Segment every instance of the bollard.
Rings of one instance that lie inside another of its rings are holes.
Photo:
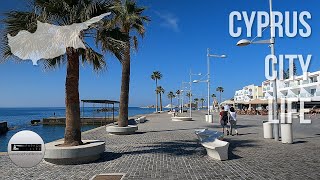
[[[209,114],[211,115],[206,114],[205,116],[206,120],[206,122],[211,123],[213,123],[213,115]]]
[[[281,139],[282,143],[287,144],[292,144],[293,142],[293,136],[292,127],[292,123],[288,123],[284,124],[281,124]]]
[[[273,137],[273,123],[266,121],[264,122],[263,123],[263,134],[265,139],[272,139]]]

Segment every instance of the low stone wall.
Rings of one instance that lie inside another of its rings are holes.
[[[8,130],[7,122],[0,122],[0,134],[6,133]]]
[[[112,123],[118,119],[113,120],[112,118],[96,117],[84,117],[86,118],[81,118],[81,124],[84,125],[104,125]],[[43,125],[65,125],[66,118],[64,117],[51,117],[49,118],[44,118],[42,122]]]

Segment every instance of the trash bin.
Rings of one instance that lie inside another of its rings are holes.
[[[293,142],[293,136],[292,127],[292,123],[284,123],[286,124],[281,124],[281,139],[282,143],[288,144],[292,144]]]
[[[268,139],[272,139],[273,137],[273,123],[272,123],[268,121],[264,121],[263,124],[263,132],[264,138]]]
[[[206,122],[211,123],[213,123],[213,115],[209,114],[211,115],[206,114],[205,116],[206,120]]]

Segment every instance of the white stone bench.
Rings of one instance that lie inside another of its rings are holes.
[[[172,121],[192,121],[192,117],[182,117],[174,116],[176,117],[171,117]]]
[[[195,133],[197,136],[201,143],[206,149],[208,156],[218,160],[227,160],[228,158],[228,153],[229,143],[225,141],[222,141],[224,135],[223,134],[223,133],[216,131],[212,131],[205,129],[199,129],[201,130],[196,130]]]
[[[220,140],[223,140],[224,134],[222,132],[207,130],[209,129],[198,129],[194,131],[196,132],[195,133],[200,141],[202,141],[207,138],[212,137],[214,137]]]
[[[142,116],[140,117],[136,119],[135,118],[136,123],[144,123],[146,120],[146,116]]]
[[[229,142],[223,141],[220,140],[215,138],[213,139],[210,138],[210,137],[205,140],[205,141],[201,143],[206,149],[208,156],[209,156],[215,159],[220,160],[228,160],[228,154]],[[207,140],[212,139],[209,141]]]

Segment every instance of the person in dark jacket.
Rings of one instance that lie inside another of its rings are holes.
[[[228,121],[228,112],[224,110],[224,107],[221,107],[220,118],[220,122],[222,127],[222,131],[224,134],[224,130],[226,127],[227,135],[229,135],[229,132],[227,127]]]

